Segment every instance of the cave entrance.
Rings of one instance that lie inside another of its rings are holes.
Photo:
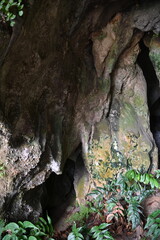
[[[51,218],[54,226],[60,226],[61,230],[66,229],[64,228],[68,225],[66,221],[75,209],[76,207],[76,193],[77,181],[83,177],[83,173],[87,171],[85,166],[83,157],[82,156],[82,146],[80,145],[71,155],[67,160],[65,164],[63,170],[63,174],[59,175],[52,173],[43,185],[43,194],[41,202],[44,215],[47,213]]]
[[[147,86],[147,93],[148,105],[150,113],[150,128],[154,139],[158,149],[158,168],[160,168],[160,84],[158,79],[152,62],[149,55],[149,49],[144,43],[143,38],[140,42],[140,44],[141,52],[139,53],[137,61],[139,65],[143,72],[143,74],[146,80]],[[147,33],[147,34],[152,36],[154,34],[152,33]]]
[[[63,215],[67,208],[73,204],[74,204],[76,196],[74,188],[74,180],[75,162],[68,158],[64,167],[62,175],[58,175],[53,172],[46,181],[43,185],[44,199],[42,199],[42,204],[43,212],[46,213],[46,211],[51,218],[54,225]]]

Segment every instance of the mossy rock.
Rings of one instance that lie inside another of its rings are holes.
[[[123,131],[126,132],[128,130],[134,132],[136,134],[138,134],[138,129],[137,118],[138,118],[134,108],[133,107],[130,103],[128,103],[126,102],[121,105],[121,112],[119,120],[119,127],[123,133]]]
[[[111,143],[112,142],[111,137],[111,133],[109,123],[106,119],[103,119],[102,121],[95,126],[95,130],[92,142],[93,143],[89,146],[90,148],[88,155],[88,159],[87,159],[89,171],[92,181],[97,185],[101,185],[105,180],[107,178],[113,177],[113,176],[117,171],[119,165],[116,158],[113,162],[112,160]]]

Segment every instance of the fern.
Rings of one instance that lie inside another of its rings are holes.
[[[152,240],[156,240],[160,239],[160,209],[158,209],[148,216],[146,226],[145,224],[145,229],[148,229],[148,231],[146,235],[147,237],[151,237]]]
[[[139,224],[140,226],[141,220],[140,214],[142,214],[142,211],[140,209],[141,207],[138,201],[137,200],[136,196],[134,197],[133,197],[130,199],[126,199],[126,201],[127,201],[129,205],[128,206],[127,213],[127,217],[128,221],[132,223],[132,229],[135,229]]]
[[[111,179],[107,179],[105,185],[101,187],[98,187],[88,195],[93,196],[93,204],[91,208],[93,212],[100,214],[101,218],[104,212],[108,211],[109,216],[113,215],[111,219],[118,219],[118,217],[114,218],[114,214],[117,210],[118,206],[122,206],[120,210],[122,217],[126,217],[128,221],[132,223],[132,228],[135,229],[141,222],[141,218],[142,212],[140,204],[144,199],[153,193],[155,189],[160,188],[159,179],[158,180],[159,174],[158,170],[155,175],[147,173],[132,169],[126,172],[125,174],[121,173],[117,174],[117,175],[111,183]],[[123,206],[121,205],[121,201],[126,203],[127,210],[125,213]],[[109,196],[109,199],[106,198]]]

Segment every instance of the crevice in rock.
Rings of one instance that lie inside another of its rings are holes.
[[[64,167],[63,172],[61,175],[57,175],[57,174],[53,172],[43,185],[43,193],[41,201],[44,214],[47,212],[48,214],[51,218],[54,224],[62,217],[68,206],[72,204],[72,202],[74,202],[76,196],[75,193],[74,186],[73,182],[74,180],[75,162],[70,159],[68,159]]]
[[[138,63],[142,70],[145,78],[146,79],[147,87],[147,94],[149,110],[151,111],[151,108],[152,110],[154,104],[158,97],[157,94],[157,90],[159,87],[159,81],[157,77],[152,63],[149,56],[149,48],[145,46],[145,45],[142,39],[140,42],[141,53],[138,56]]]
[[[80,144],[77,149],[73,152],[67,160],[65,164],[63,169],[63,173],[61,175],[57,175],[57,174],[53,172],[42,186],[43,192],[42,196],[41,197],[41,204],[44,217],[47,212],[49,216],[50,216],[54,225],[58,225],[58,229],[60,225],[60,227],[65,228],[66,224],[66,218],[71,214],[75,207],[75,200],[79,198],[79,192],[83,187],[84,186],[79,186],[81,179],[85,177],[87,172],[83,157],[82,156],[82,145]],[[81,189],[78,188],[80,187]]]
[[[143,72],[144,76],[146,80],[147,86],[147,93],[148,105],[150,113],[150,128],[154,138],[156,144],[158,149],[158,158],[159,160],[158,167],[160,167],[160,92],[159,81],[156,74],[154,67],[150,59],[149,54],[149,49],[144,43],[143,38],[140,42],[140,45],[141,51],[138,57],[137,61]],[[153,34],[151,33],[146,33],[149,34]]]

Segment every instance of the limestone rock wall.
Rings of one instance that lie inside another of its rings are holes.
[[[151,32],[152,40],[149,46],[150,57],[159,79],[159,70],[155,55],[159,54],[159,38],[154,39],[154,34],[159,34],[160,28],[160,4],[157,2],[135,5],[134,1],[129,3],[125,1],[93,1],[85,0],[81,1],[55,0],[36,0],[26,16],[21,29],[9,49],[0,68],[0,101],[1,115],[0,124],[1,128],[0,135],[0,184],[1,214],[11,219],[36,218],[42,213],[41,198],[44,192],[41,186],[51,173],[61,174],[66,161],[76,150],[81,143],[84,164],[86,168],[84,172],[85,176],[76,172],[74,185],[77,197],[82,200],[93,184],[101,184],[105,178],[111,177],[120,169],[125,169],[131,166],[135,168],[156,169],[158,162],[157,148],[150,127],[149,111],[147,99],[147,84],[143,73],[136,60],[140,51],[140,41],[145,41],[145,32]]]

